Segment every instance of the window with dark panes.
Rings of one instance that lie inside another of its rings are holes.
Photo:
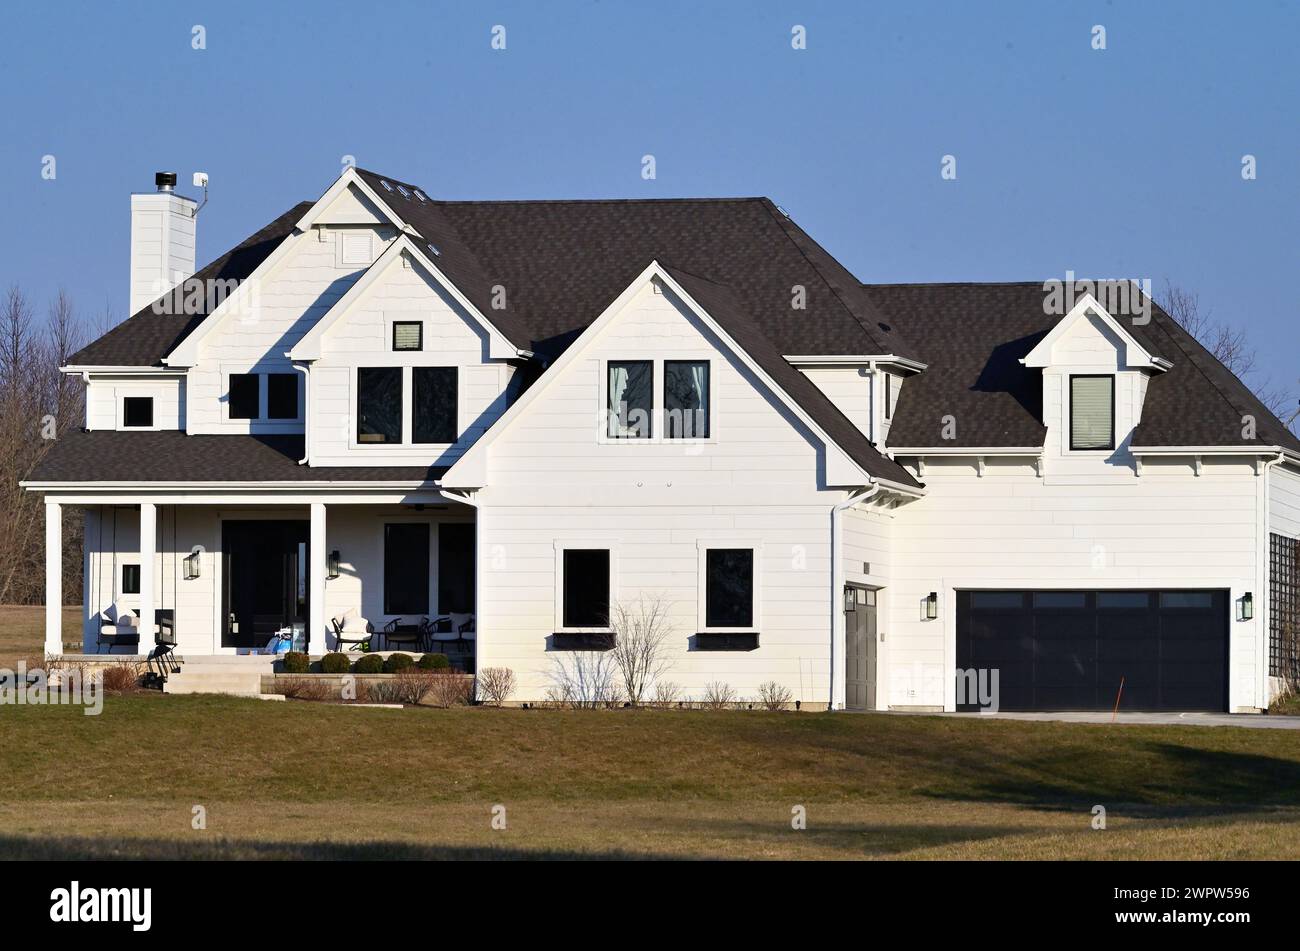
[[[475,613],[475,525],[471,523],[459,523],[443,522],[438,529],[438,599],[437,610],[441,613]]]
[[[407,523],[387,523],[384,527],[384,613],[392,615],[423,615],[429,612],[430,558],[429,524],[420,522]]]
[[[453,443],[458,439],[457,367],[414,367],[413,372],[413,441],[417,443]]]
[[[664,388],[665,434],[668,438],[705,438],[709,436],[710,423],[709,412],[710,369],[708,361],[669,361],[664,362]]]
[[[400,443],[402,436],[402,369],[398,367],[365,367],[357,369],[357,442],[367,444],[383,444]]]
[[[260,415],[260,380],[258,374],[247,373],[243,374],[230,374],[229,379],[229,397],[228,406],[230,419],[257,419]]]
[[[708,549],[706,561],[706,626],[710,628],[748,628],[754,625],[754,553],[752,549]]]
[[[153,406],[153,397],[125,397],[123,401],[123,423],[124,427],[141,428],[148,428],[153,426],[154,419]]]
[[[603,549],[566,549],[563,553],[563,623],[565,627],[607,627],[610,622],[610,551]]]
[[[649,361],[611,361],[608,365],[607,398],[608,426],[607,433],[610,438],[649,438],[652,434],[653,392],[653,363]]]
[[[271,419],[281,419],[296,420],[299,415],[299,392],[298,387],[299,375],[295,373],[285,374],[275,373],[267,375],[267,416]]]
[[[140,592],[140,564],[122,564],[121,593],[125,595],[138,595]]]
[[[393,336],[392,347],[394,351],[422,351],[422,332],[423,324],[419,321],[395,321],[393,325]]]

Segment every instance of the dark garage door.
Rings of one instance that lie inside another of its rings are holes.
[[[1223,590],[1135,590],[1127,591],[961,591],[957,593],[957,669],[999,669],[999,707],[1005,710],[1111,710],[1124,681],[1120,710],[1226,710],[1227,697],[1228,596]],[[971,703],[958,709],[976,709]]]

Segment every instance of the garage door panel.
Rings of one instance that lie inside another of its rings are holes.
[[[999,704],[1006,710],[1111,710],[1123,683],[1121,710],[1222,710],[1226,708],[1227,636],[1227,592],[1136,590],[1072,593],[1036,591],[958,593],[958,665],[964,667],[999,669]]]

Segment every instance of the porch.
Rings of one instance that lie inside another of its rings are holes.
[[[166,630],[174,636],[178,656],[261,655],[280,646],[319,655],[333,650],[399,650],[446,653],[455,667],[473,672],[476,652],[474,508],[433,493],[356,495],[325,501],[294,494],[272,497],[178,493],[145,500],[112,495],[46,498],[47,577],[46,654],[146,654],[153,647],[155,631]],[[65,508],[75,505],[84,512],[85,550],[82,631],[63,631],[60,613],[61,524]]]

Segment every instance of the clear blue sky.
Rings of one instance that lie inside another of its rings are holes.
[[[1196,291],[1217,316],[1247,328],[1268,375],[1291,386],[1299,375],[1295,289],[1300,215],[1300,8],[1293,2],[830,3],[550,2],[552,3],[207,3],[27,3],[7,6],[0,27],[0,283],[18,282],[42,304],[63,284],[83,311],[127,307],[128,192],[150,189],[155,169],[210,172],[213,196],[198,226],[201,265],[297,201],[318,196],[339,172],[340,156],[422,185],[436,198],[493,198],[768,195],[866,281],[1018,280],[1063,276],[1169,278]],[[939,177],[942,155],[957,156],[957,181]],[[790,49],[793,24],[807,26],[807,50]],[[489,48],[494,23],[507,27],[505,52]],[[1090,49],[1092,25],[1107,28],[1107,50]],[[1241,159],[1257,156],[1258,180],[1242,181]],[[656,155],[658,179],[643,181],[640,160]],[[207,50],[191,50],[192,25],[205,26]],[[41,158],[57,157],[57,179],[41,180]]]

